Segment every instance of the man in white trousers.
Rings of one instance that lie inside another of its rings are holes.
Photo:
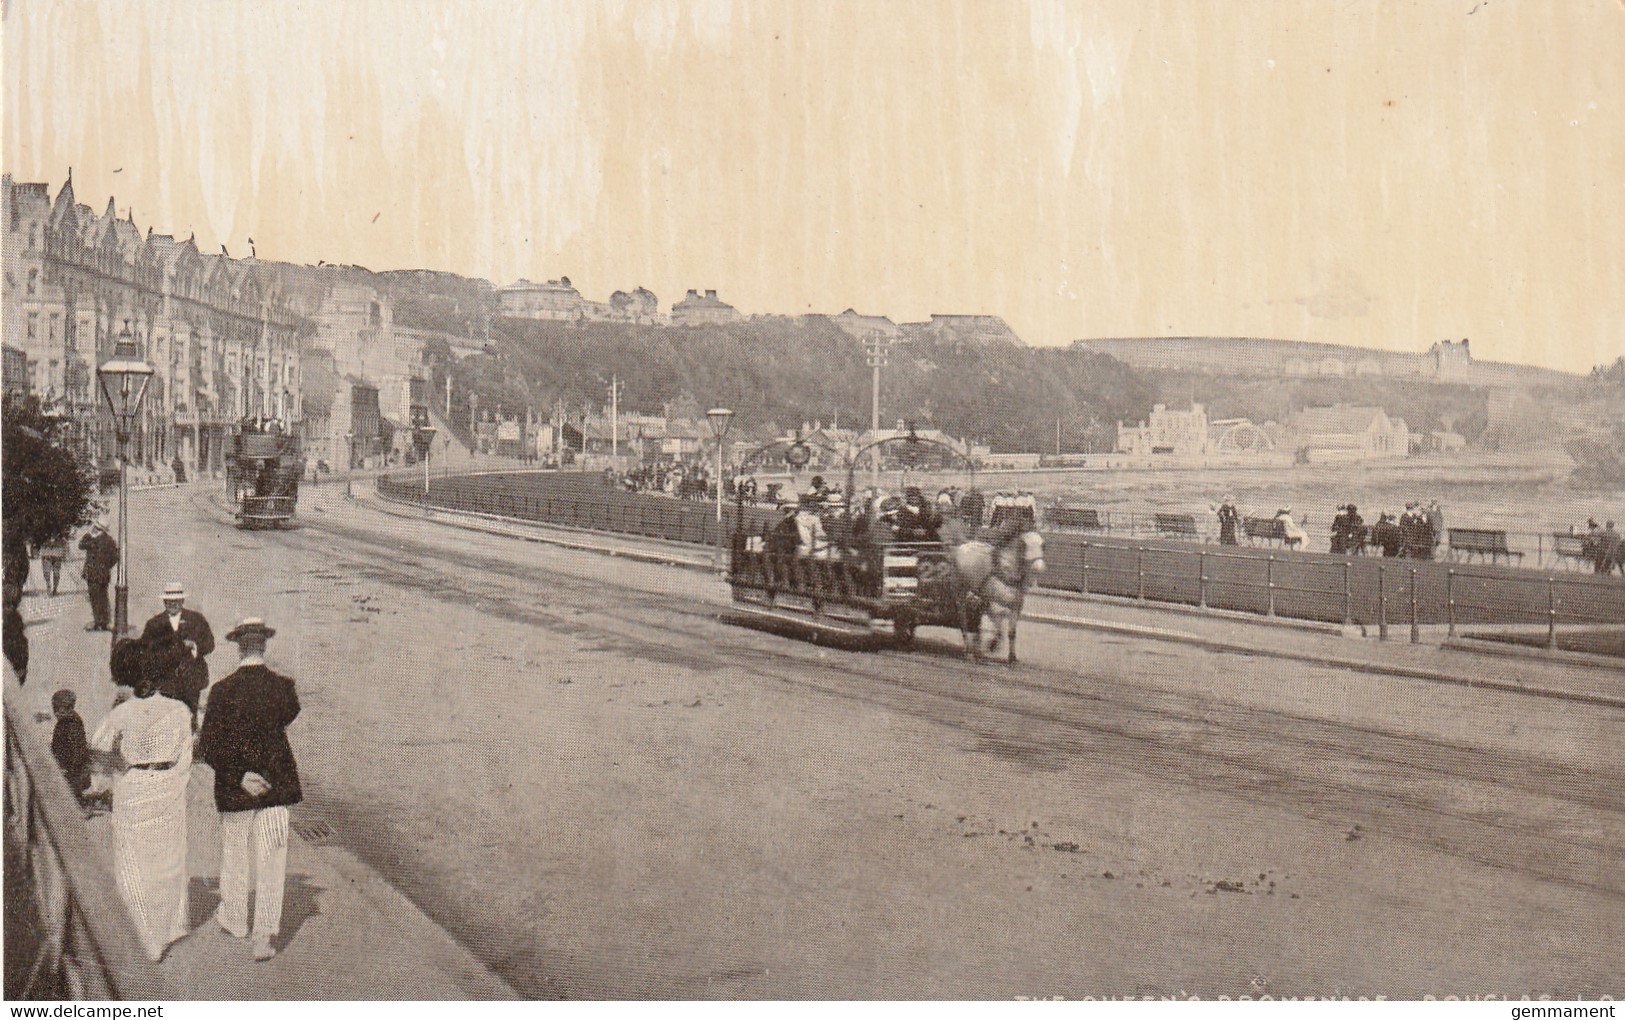
[[[278,934],[283,903],[289,818],[288,807],[302,799],[297,767],[285,730],[301,711],[293,680],[268,669],[264,660],[267,640],[276,633],[259,618],[248,618],[225,636],[240,647],[240,667],[214,685],[209,692],[197,755],[215,771],[215,800],[221,819],[223,844],[217,921],[226,932],[237,938],[252,937],[254,960],[265,961],[276,955],[271,940]],[[253,923],[249,926],[248,898],[251,882],[254,893]]]

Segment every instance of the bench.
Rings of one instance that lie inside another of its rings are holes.
[[[1507,545],[1506,531],[1496,530],[1460,528],[1448,528],[1449,552],[1453,560],[1459,552],[1462,559],[1469,561],[1475,554],[1482,560],[1497,562],[1504,558],[1509,564],[1515,558],[1521,563],[1524,553],[1510,550]]]
[[[1098,510],[1091,508],[1065,507],[1054,507],[1047,514],[1047,525],[1053,529],[1059,529],[1089,531],[1099,531],[1104,530]]]
[[[1155,513],[1154,517],[1157,534],[1162,535],[1185,538],[1195,538],[1199,536],[1194,516],[1190,514],[1168,513]]]
[[[1554,557],[1559,561],[1573,560],[1591,567],[1594,563],[1594,556],[1586,536],[1564,533],[1552,533]]]
[[[1258,540],[1283,544],[1286,540],[1284,523],[1276,518],[1245,517],[1243,521],[1243,533],[1250,544]]]

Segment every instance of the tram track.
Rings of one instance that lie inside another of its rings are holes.
[[[688,663],[715,670],[737,668],[785,687],[902,712],[984,739],[1032,744],[1070,760],[1104,760],[1163,781],[1269,804],[1290,803],[1305,819],[1353,825],[1464,859],[1615,897],[1623,896],[1616,839],[1575,838],[1562,831],[1607,817],[1617,834],[1625,808],[1619,776],[1595,769],[1392,730],[1234,702],[1085,670],[1063,671],[1035,663],[1016,670],[951,662],[928,641],[916,655],[837,653],[795,642],[726,639],[741,633],[716,621],[726,603],[652,592],[633,583],[585,577],[397,534],[384,538],[365,528],[318,517],[299,530],[274,534],[318,552],[318,533],[351,545],[347,565],[378,581],[483,604],[514,618],[611,642],[625,653],[658,660],[681,638],[691,639],[679,654]],[[474,575],[547,590],[550,602],[448,580]],[[1452,807],[1450,801],[1494,805],[1510,798],[1539,821],[1525,825],[1497,816],[1493,805],[1476,811]],[[1371,782],[1350,782],[1339,775],[1371,773]],[[608,625],[584,619],[586,613],[608,618]]]

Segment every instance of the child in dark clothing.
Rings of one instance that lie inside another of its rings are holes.
[[[51,741],[52,752],[76,797],[84,803],[91,784],[90,763],[91,755],[83,722],[76,710],[76,696],[72,690],[61,689],[52,696],[52,707],[56,722]]]

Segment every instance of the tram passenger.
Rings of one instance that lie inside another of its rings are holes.
[[[796,585],[795,560],[800,541],[800,534],[796,519],[799,505],[796,501],[790,501],[781,505],[783,515],[768,537],[768,553],[774,588],[793,589]]]

